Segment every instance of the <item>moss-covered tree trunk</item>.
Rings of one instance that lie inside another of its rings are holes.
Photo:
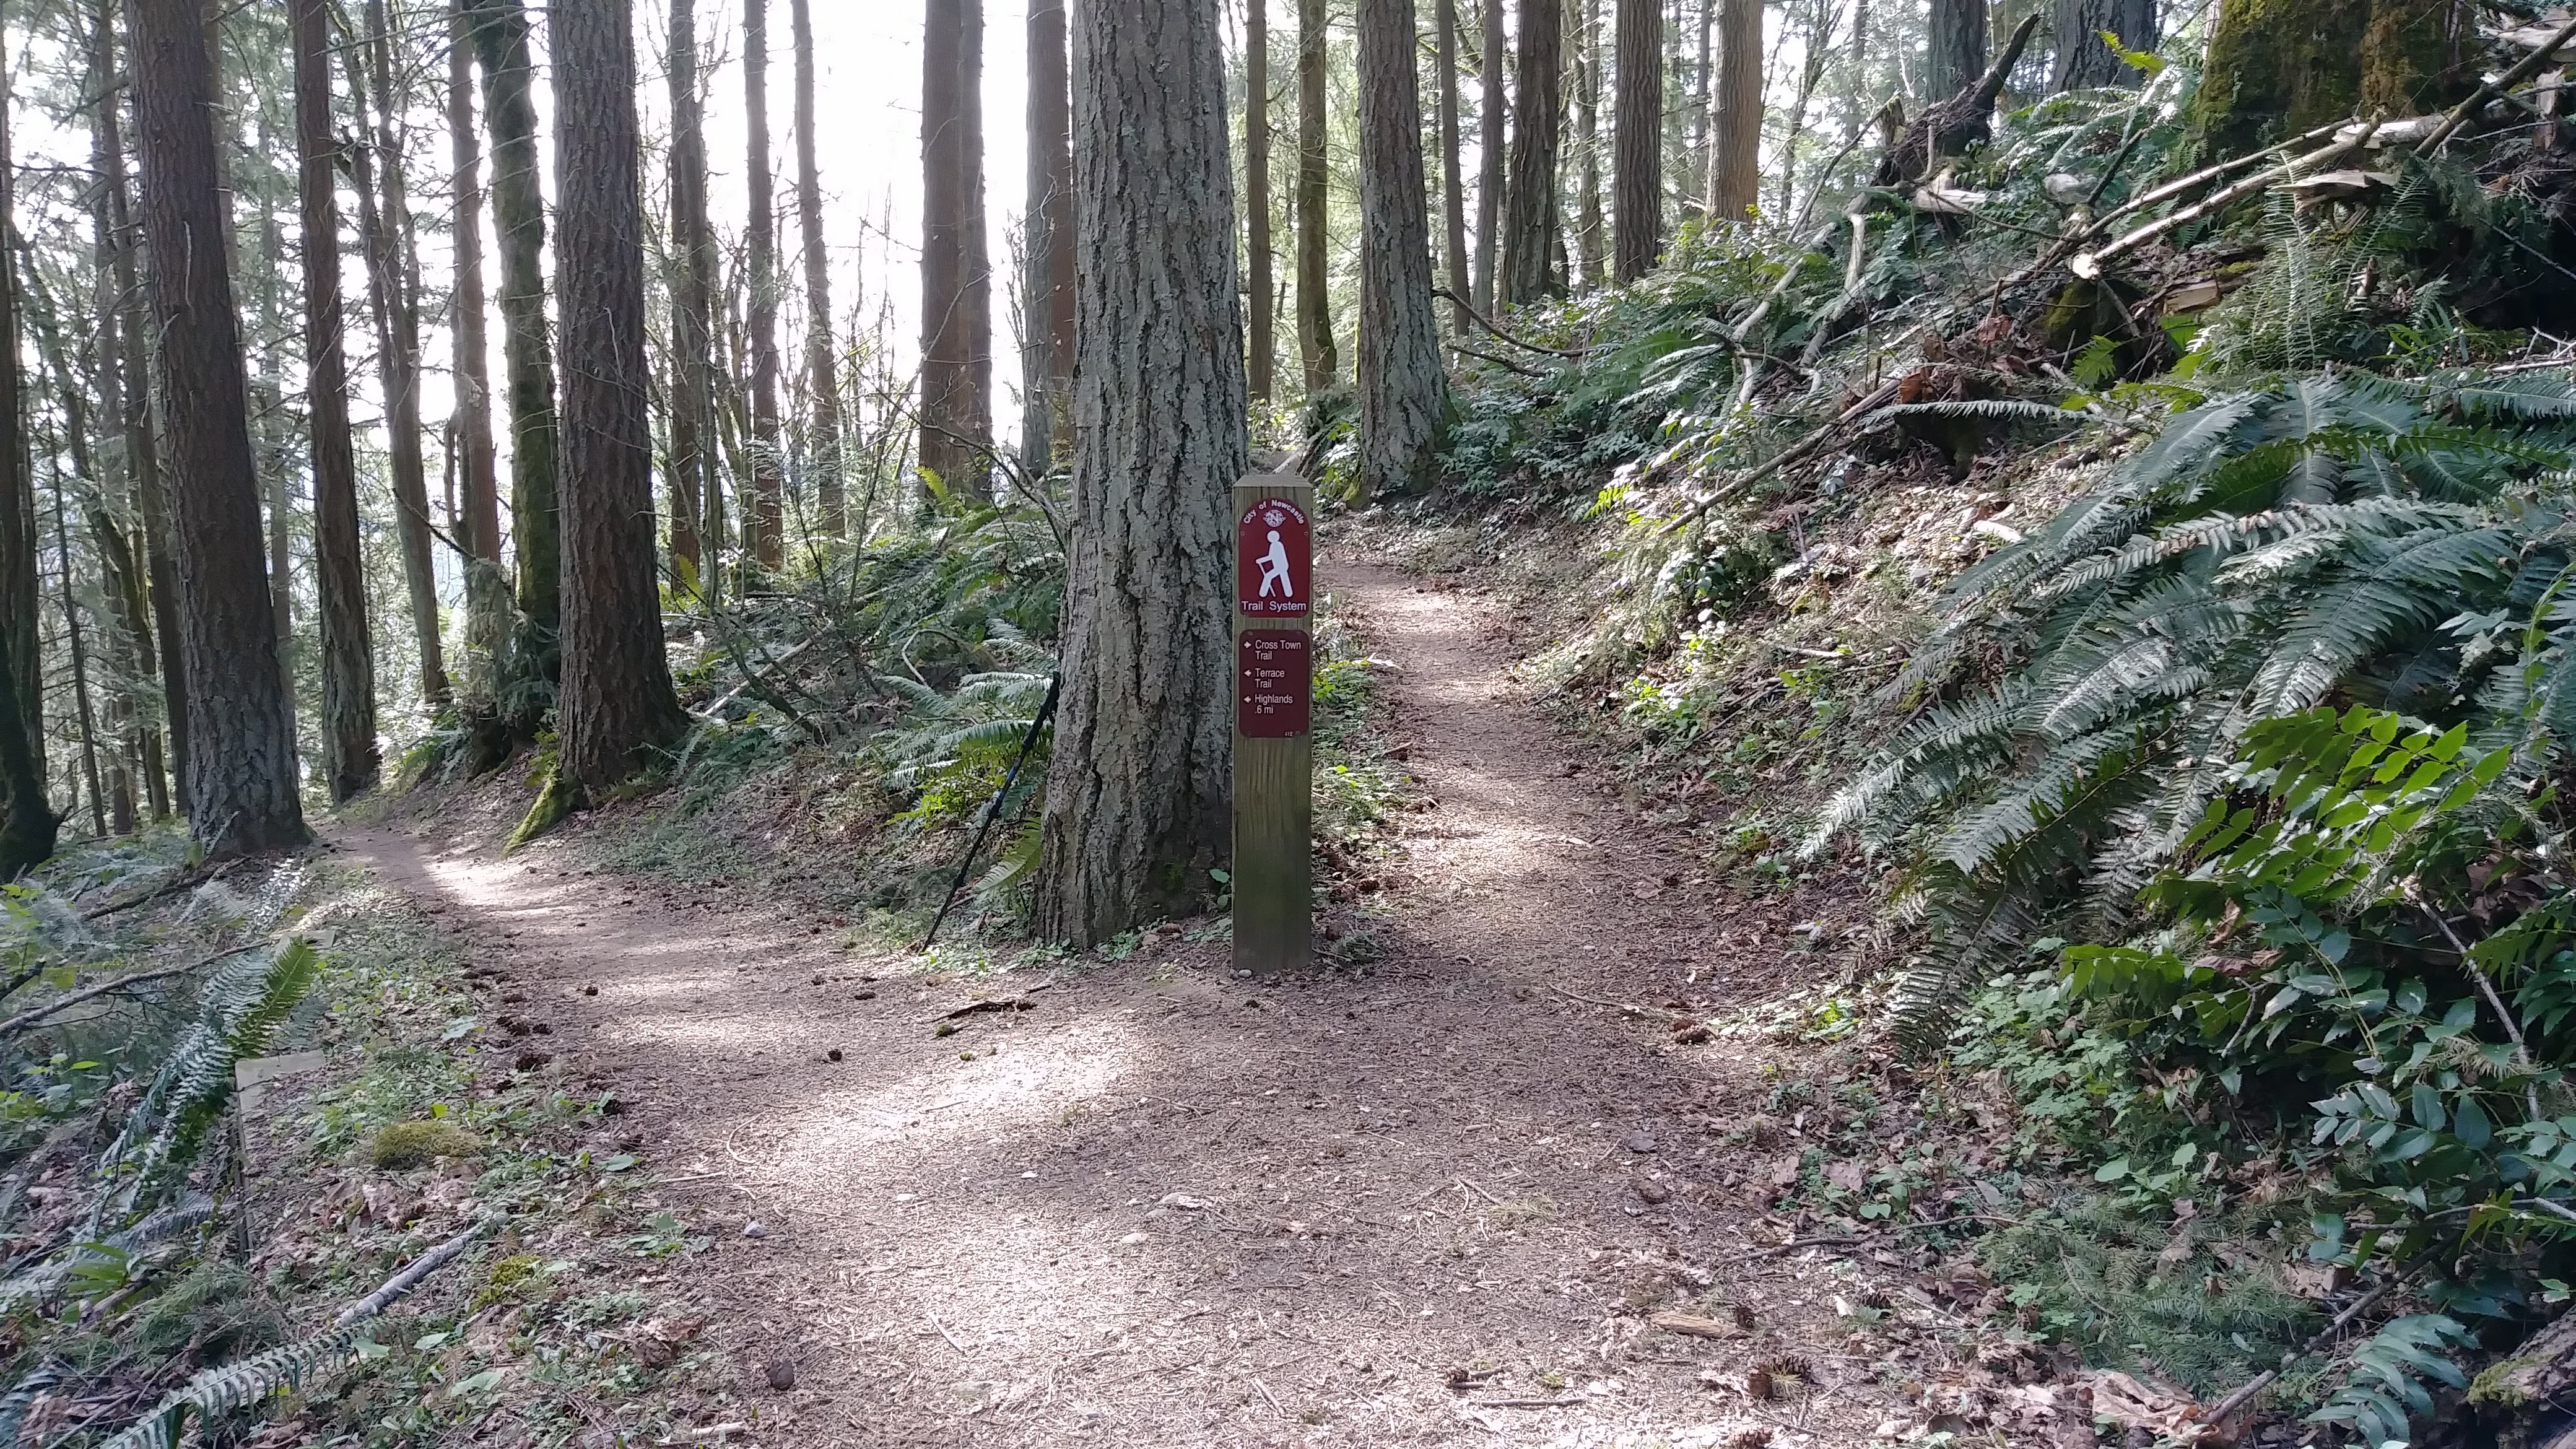
[[[2474,68],[2467,61],[2472,12],[2456,0],[2226,0],[2212,36],[2195,120],[2205,150],[2216,157],[2239,154],[2356,113],[2395,120],[2455,103],[2475,84]]]

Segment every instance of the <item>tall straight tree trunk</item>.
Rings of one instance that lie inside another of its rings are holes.
[[[1520,0],[1516,94],[1498,301],[1513,306],[1565,294],[1565,274],[1558,187],[1560,134],[1563,118],[1561,89],[1563,0]]]
[[[253,406],[254,465],[260,475],[267,511],[268,568],[274,640],[292,702],[296,692],[297,641],[293,559],[294,509],[290,494],[293,469],[286,456],[294,444],[287,428],[281,353],[287,344],[287,328],[282,318],[281,279],[289,270],[284,230],[274,196],[264,187],[258,189],[259,266],[242,282],[256,298],[257,367],[249,376]],[[265,158],[277,154],[265,106],[259,112],[257,155]],[[228,171],[222,201],[229,215],[234,208]],[[236,249],[227,248],[234,275],[240,276]]]
[[[1716,0],[1720,4],[1718,72],[1708,188],[1710,217],[1736,223],[1749,219],[1759,195],[1764,73],[1762,0]]]
[[[38,537],[26,439],[19,351],[18,299],[14,251],[0,246],[0,609],[0,735],[0,881],[12,880],[53,855],[61,817],[49,804],[42,729]],[[5,36],[0,34],[0,240],[15,233],[14,156]]]
[[[1418,41],[1413,0],[1370,0],[1359,9],[1360,170],[1363,286],[1358,345],[1362,498],[1407,491],[1429,480],[1444,400],[1420,134],[1422,130],[1415,57]]]
[[[507,396],[511,430],[511,506],[519,616],[500,671],[503,713],[512,734],[531,738],[560,671],[561,578],[554,364],[549,339],[543,259],[546,237],[534,108],[530,28],[522,0],[470,0],[474,41],[483,76],[486,125],[489,129]]]
[[[1663,18],[1660,0],[1617,0],[1616,32],[1617,78],[1614,170],[1615,174],[1616,279],[1624,284],[1641,278],[1654,268],[1662,252],[1662,160],[1664,93],[1661,34]]]
[[[1074,23],[1075,129],[1080,222],[1078,416],[1062,698],[1042,820],[1043,858],[1037,895],[1040,935],[1091,947],[1145,920],[1203,910],[1213,889],[1208,872],[1228,860],[1233,669],[1230,630],[1232,487],[1249,463],[1219,8],[1194,0],[1080,4]]]
[[[1306,391],[1310,397],[1331,387],[1340,369],[1331,315],[1327,263],[1329,245],[1326,186],[1326,0],[1299,0],[1298,103],[1298,160],[1295,189],[1296,283],[1299,335]]]
[[[493,432],[483,234],[485,198],[474,100],[471,0],[452,0],[447,101],[453,171],[451,234],[455,263],[451,294],[451,333],[455,406],[451,425],[461,503],[459,540],[466,555],[466,645],[470,661],[466,714],[479,721],[496,715],[496,666],[509,632],[509,583],[501,561],[496,443]]]
[[[424,701],[436,708],[449,702],[427,490],[421,409],[418,288],[406,259],[411,228],[402,139],[397,120],[386,0],[367,0],[368,37],[348,55],[351,86],[364,127],[372,115],[373,149],[358,145],[351,156],[366,250],[370,309],[377,343],[378,379],[386,400],[386,429],[396,527]]]
[[[1925,100],[1932,101],[1948,99],[1976,83],[1984,73],[1990,41],[1987,0],[1930,0],[1926,65]]]
[[[373,681],[373,658],[356,492],[340,280],[341,264],[337,182],[338,146],[331,79],[333,39],[325,0],[289,0],[298,142],[305,338],[322,676],[320,711],[324,784],[335,804],[374,788],[380,774]]]
[[[161,766],[154,764],[147,773],[157,818],[168,818],[174,800],[180,811],[188,809],[189,740],[187,714],[186,655],[180,639],[178,577],[170,523],[171,505],[163,472],[148,358],[147,298],[140,279],[137,237],[121,120],[122,96],[102,91],[100,116],[103,188],[115,245],[112,280],[121,310],[117,360],[124,410],[120,420],[143,538],[148,601],[168,742],[168,775],[176,790],[164,784]],[[113,19],[119,0],[99,0],[98,26],[107,70],[115,67]]]
[[[1467,253],[1465,201],[1461,155],[1461,102],[1457,38],[1457,0],[1437,0],[1436,61],[1439,87],[1438,116],[1444,235],[1445,285],[1452,298],[1451,323],[1453,333],[1464,335],[1469,324],[1463,300],[1471,296],[1470,265]]]
[[[990,280],[984,223],[981,91],[982,0],[927,0],[925,10],[922,145],[924,184],[920,467],[943,488],[965,497],[989,497],[991,339]]]
[[[1579,278],[1585,289],[1598,288],[1607,278],[1599,113],[1601,51],[1598,0],[1568,0],[1569,7],[1580,5],[1574,17],[1579,28],[1575,67],[1576,89],[1574,101],[1577,160],[1578,213],[1576,231]]]
[[[133,832],[142,803],[134,792],[142,789],[157,818],[167,810],[155,748],[135,691],[157,672],[147,590],[125,521],[136,513],[122,371],[124,300],[116,286],[116,257],[123,243],[113,220],[117,203],[110,186],[122,180],[121,159],[112,167],[108,152],[118,144],[116,118],[121,88],[110,15],[104,10],[90,17],[87,85],[91,94],[91,169],[99,181],[91,191],[95,286],[95,334],[90,360],[100,428],[98,491],[86,510],[101,561],[115,625],[111,638],[109,722],[118,739],[122,787],[114,787],[119,835]]]
[[[1024,379],[1031,411],[1024,453],[1030,468],[1041,473],[1070,457],[1072,432],[1072,377],[1076,354],[1075,243],[1070,74],[1065,0],[1033,0],[1028,12],[1028,196],[1026,221],[1029,313],[1023,326],[1030,340],[1031,363]]]
[[[177,645],[188,658],[186,794],[193,831],[211,858],[292,847],[309,839],[298,800],[290,702],[269,633],[269,604],[261,556],[259,498],[247,423],[247,390],[232,287],[222,248],[202,243],[226,225],[217,182],[211,67],[197,0],[131,0],[144,238],[149,251],[153,318],[172,472],[179,618]]]
[[[670,477],[669,550],[675,569],[703,591],[717,539],[700,537],[707,490],[715,484],[708,458],[712,403],[712,322],[714,252],[707,212],[707,162],[698,78],[698,51],[694,0],[669,0],[667,72],[672,121],[669,166],[673,273],[670,279],[672,381],[669,412]]]
[[[775,570],[782,561],[782,464],[779,389],[781,363],[777,329],[780,278],[777,263],[777,227],[768,107],[768,0],[745,0],[745,67],[749,207],[745,289],[748,295],[752,385],[750,467],[751,497],[744,510],[748,550],[759,567]]]
[[[1504,0],[1478,0],[1481,19],[1479,134],[1480,151],[1473,291],[1476,308],[1490,316],[1495,311],[1500,235],[1507,182],[1507,134],[1508,104],[1505,79],[1509,56],[1505,29]]]
[[[2056,48],[2052,66],[2051,90],[2057,92],[2096,87],[2139,85],[2143,73],[2123,61],[2102,38],[2103,31],[2117,35],[2123,48],[2134,53],[2152,51],[2160,41],[2155,0],[2054,0]]]
[[[96,719],[90,691],[87,640],[74,587],[74,573],[60,453],[56,450],[50,470],[53,497],[59,604],[65,620],[66,640],[72,677],[83,782],[86,786],[94,836],[103,837],[108,833],[106,794],[98,762]],[[67,429],[76,434],[79,424],[77,411],[66,414]],[[75,389],[78,382],[66,373],[62,383],[66,389]],[[64,440],[75,451],[83,450],[76,437]],[[130,802],[124,813],[131,816]]]
[[[815,498],[815,528],[826,537],[840,538],[847,531],[840,405],[829,280],[829,258],[825,247],[816,134],[816,65],[808,0],[789,0],[795,68],[794,130],[798,162],[798,202],[807,311],[806,368],[811,421],[808,436],[808,466]],[[870,520],[862,517],[858,523],[863,531]]]
[[[1269,41],[1267,0],[1246,0],[1246,77],[1245,164],[1248,229],[1247,288],[1250,316],[1249,387],[1251,399],[1267,405],[1273,394],[1276,356],[1275,255],[1271,210],[1272,126],[1270,108]]]
[[[1680,183],[1687,201],[1690,187],[1700,188],[1696,199],[1704,213],[1706,209],[1705,183],[1709,172],[1709,153],[1714,133],[1715,68],[1715,18],[1719,0],[1696,0],[1697,47],[1690,100],[1692,135]],[[1855,88],[1866,84],[1866,77],[1860,74],[1867,56],[1855,46]],[[1856,0],[1856,14],[1865,14],[1867,0]]]
[[[687,727],[668,671],[654,560],[651,439],[646,412],[645,293],[634,60],[628,0],[552,0],[548,40],[555,79],[556,153],[560,192],[556,257],[564,363],[562,533],[564,588],[562,685],[558,707],[560,777],[593,794],[622,782]]]

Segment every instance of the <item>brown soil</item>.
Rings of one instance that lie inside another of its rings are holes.
[[[1875,1372],[1890,1355],[1820,1306],[1880,1269],[1779,1245],[1792,1229],[1762,1214],[1776,1178],[1773,1156],[1730,1144],[1765,1108],[1767,1043],[1676,1043],[1659,1004],[1742,1005],[1785,968],[1784,919],[1722,917],[1687,842],[1637,821],[1616,792],[1593,784],[1515,691],[1502,605],[1347,562],[1330,573],[1394,675],[1391,723],[1429,804],[1408,813],[1365,913],[1384,949],[1374,962],[1272,987],[1234,978],[1219,943],[1161,932],[1131,958],[974,978],[924,976],[917,957],[853,955],[839,931],[793,904],[585,869],[579,835],[500,860],[487,839],[454,845],[379,826],[340,842],[514,977],[565,1069],[613,1079],[660,1197],[715,1244],[684,1270],[723,1311],[714,1334],[740,1365],[756,1443],[812,1445],[1739,1445],[1861,1442],[1894,1402]],[[1805,1392],[1757,1404],[1740,1391],[1743,1370],[1786,1354],[1803,1360]],[[1715,1315],[1730,1337],[1689,1337],[1649,1326],[1658,1309]],[[1014,998],[1035,1009],[970,1015],[941,1036],[942,1015],[979,998]],[[794,1362],[797,1388],[771,1392],[766,1366]]]

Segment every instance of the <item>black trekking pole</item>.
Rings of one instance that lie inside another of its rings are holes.
[[[1025,734],[1017,756],[1001,787],[985,812],[985,817],[966,853],[919,950],[927,951],[934,942],[1001,810],[1033,750],[1035,742],[1057,708],[1063,678],[1059,672],[1051,678],[1050,686],[1040,709]]]

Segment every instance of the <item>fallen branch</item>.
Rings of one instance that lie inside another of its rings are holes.
[[[2210,194],[2200,201],[2133,229],[2093,252],[2076,254],[2069,267],[2080,278],[2091,279],[2099,277],[2108,261],[2166,233],[2213,214],[2284,179],[2312,169],[2323,169],[2366,146],[2379,127],[2376,121],[2364,124],[2354,135],[2309,154],[2266,169]]]
[[[1444,288],[1434,288],[1434,295],[1454,304],[1492,336],[1530,352],[1581,361],[1587,354],[1585,350],[1557,348],[1527,341],[1505,330],[1476,310],[1469,302]]]
[[[1447,345],[1455,352],[1493,364],[1519,375],[1535,379],[1545,378],[1548,374],[1495,353],[1479,349],[1453,340]]]
[[[2280,1363],[2229,1394],[2210,1409],[2204,1422],[2214,1426],[2222,1424],[2266,1389],[2292,1364],[2314,1352],[2336,1338],[2354,1321],[2403,1283],[2407,1275],[2401,1274],[2385,1281],[2348,1307],[2316,1335],[2291,1353],[2285,1354]]]
[[[2419,155],[2435,155],[2474,115],[2497,97],[2545,68],[2560,50],[2576,39],[2576,21],[2570,21],[2538,49],[2501,75],[2484,83],[2450,112],[2424,139],[2417,149]]]
[[[463,1233],[438,1245],[399,1271],[375,1291],[344,1309],[333,1320],[333,1328],[346,1328],[382,1312],[428,1277],[461,1256],[486,1229],[486,1222],[478,1222]]]
[[[1701,499],[1664,528],[1666,532],[1673,532],[1694,523],[1720,504],[1738,496],[1788,466],[1821,450],[1826,444],[1835,440],[1845,426],[1894,402],[1903,379],[1889,381],[1757,469]]]
[[[1581,1003],[1603,1007],[1634,1016],[1658,1018],[1673,1024],[1692,1024],[1696,1018],[1663,1009],[1589,996],[1551,986],[1545,989],[1558,996]]]
[[[133,973],[78,990],[0,1022],[0,1037],[11,1036],[61,1011],[103,995],[131,986],[193,973],[228,957],[259,948],[245,947],[225,951],[188,965]]]
[[[227,862],[207,870],[180,870],[151,889],[121,901],[114,902],[82,914],[83,922],[95,922],[130,909],[158,900],[224,875],[235,862]]]

